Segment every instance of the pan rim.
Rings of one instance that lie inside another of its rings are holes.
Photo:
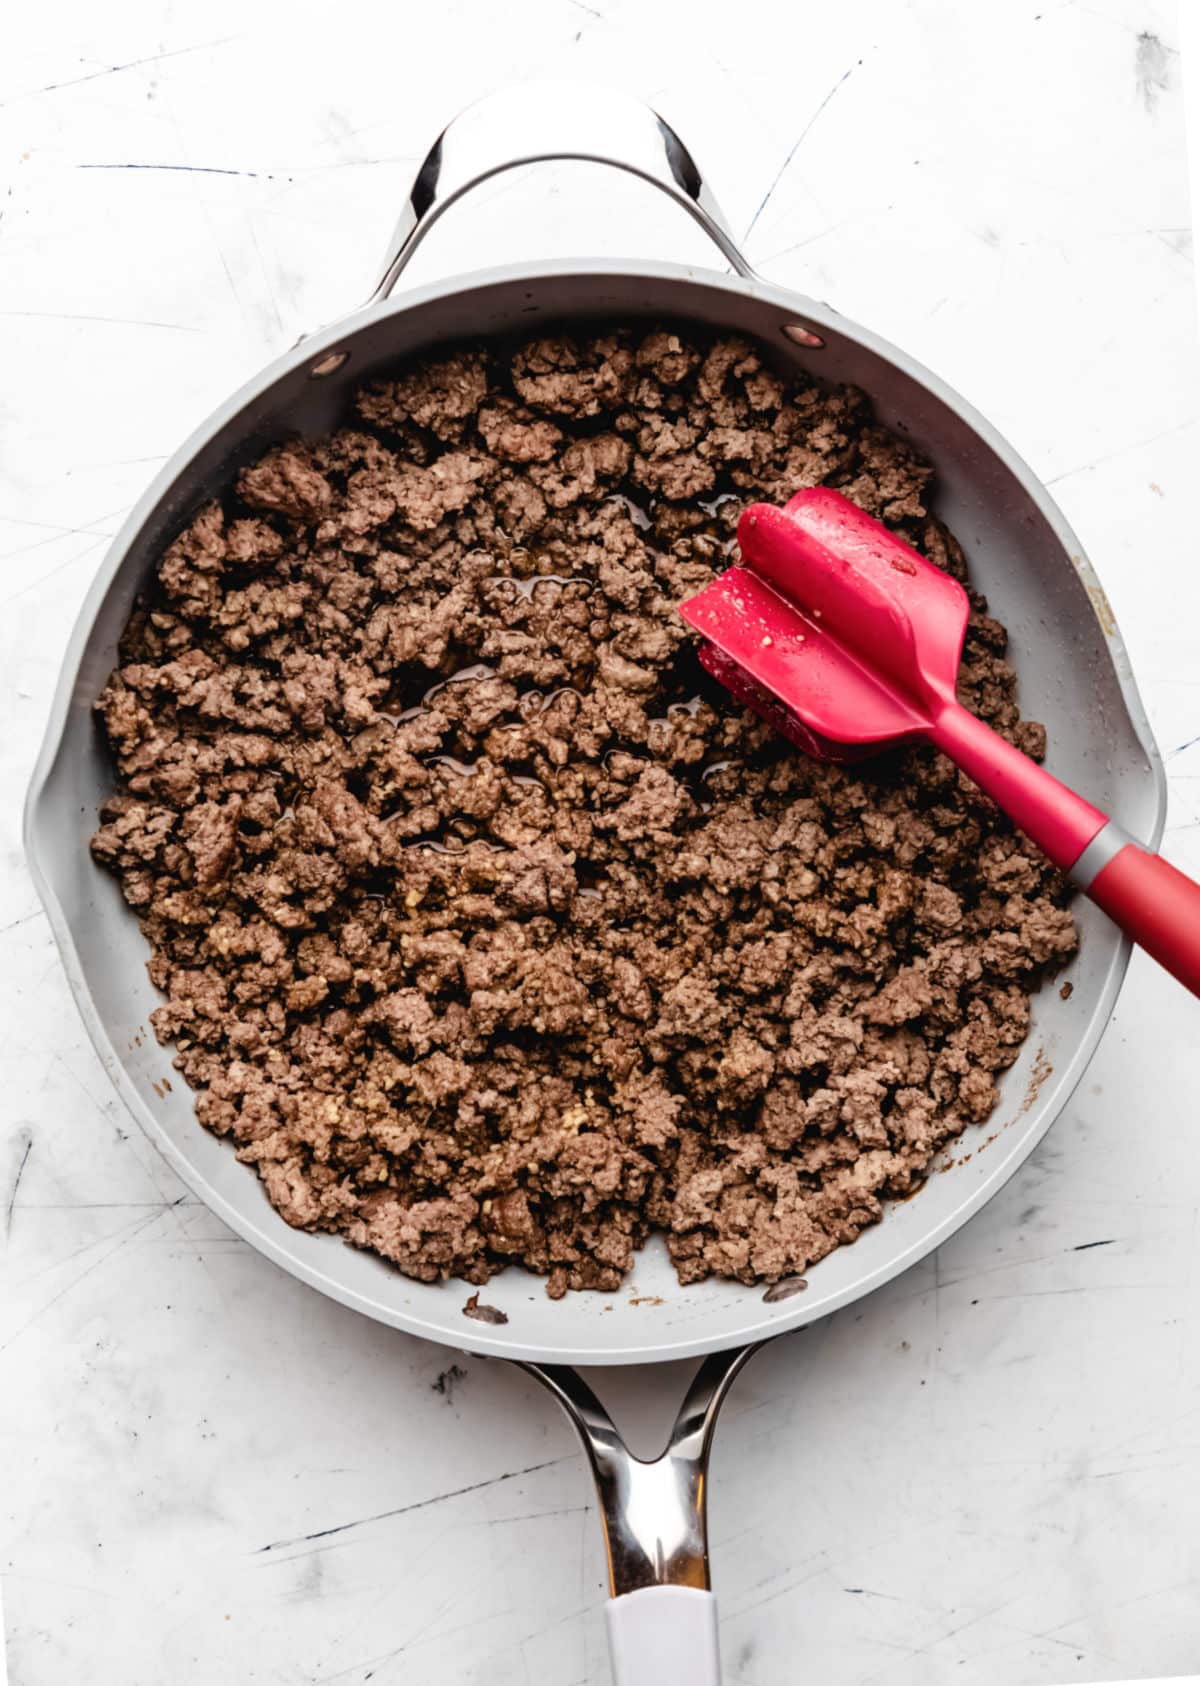
[[[432,301],[516,282],[621,277],[691,283],[764,302],[854,342],[890,363],[959,415],[1023,487],[1081,577],[1094,606],[1103,589],[1075,534],[1031,469],[984,417],[935,375],[889,342],[818,302],[765,281],[750,281],[697,266],[644,261],[587,260],[529,262],[468,272],[411,289],[320,330],[271,361],[214,409],[169,458],[121,525],[87,591],[67,644],[25,803],[23,829],[26,856],[75,1000],[91,1041],[122,1100],[144,1133],[186,1184],[237,1234],[276,1264],[314,1289],[373,1320],[444,1345],[525,1361],[614,1365],[683,1359],[789,1332],[826,1316],[890,1281],[941,1245],[998,1193],[1047,1133],[1082,1077],[1106,1029],[1126,972],[1132,945],[1123,938],[1117,945],[1091,1018],[1072,1053],[1040,1090],[1036,1111],[1005,1153],[995,1158],[985,1179],[912,1243],[841,1289],[766,1306],[755,1288],[747,1288],[747,1321],[735,1334],[691,1335],[646,1347],[525,1343],[482,1324],[460,1334],[413,1311],[382,1305],[306,1261],[217,1191],[162,1128],[124,1070],[83,975],[71,925],[41,863],[38,836],[39,810],[63,743],[85,652],[106,595],[151,516],[197,454],[242,410],[287,374],[352,340],[359,331]],[[1117,626],[1104,621],[1106,647],[1134,736],[1144,752],[1154,797],[1154,821],[1146,841],[1157,846],[1166,817],[1166,772]]]

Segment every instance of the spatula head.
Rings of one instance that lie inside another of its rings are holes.
[[[783,509],[757,503],[743,512],[737,534],[744,561],[680,606],[681,615],[704,639],[700,654],[705,666],[737,696],[809,752],[845,760],[925,733],[945,702],[952,701],[969,608],[964,588],[835,490],[815,487],[796,494]]]

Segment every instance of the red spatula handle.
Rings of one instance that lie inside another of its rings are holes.
[[[934,721],[930,733],[931,740],[976,782],[1059,867],[1068,871],[1108,821],[1107,816],[1061,782],[959,704],[948,704]]]
[[[1130,841],[1100,870],[1086,891],[1117,925],[1194,994],[1200,995],[1200,886],[1161,857]]]

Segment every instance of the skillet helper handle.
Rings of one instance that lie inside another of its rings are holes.
[[[605,1610],[614,1686],[721,1686],[721,1677],[716,1598],[711,1592],[690,1587],[662,1585],[645,1588],[611,1599]]]
[[[745,279],[757,279],[735,242],[723,213],[686,146],[672,127],[651,107],[618,91],[578,82],[546,80],[518,84],[481,99],[456,116],[441,133],[420,166],[388,247],[380,279],[367,304],[386,300],[419,245],[449,207],[484,181],[511,169],[538,162],[576,160],[602,164],[634,174],[659,189],[689,213],[715,243],[734,270]]]
[[[931,733],[932,741],[978,784],[1049,857],[1131,938],[1195,995],[1200,995],[1200,886],[1159,856],[1142,848],[1113,821],[955,702],[940,713]]]

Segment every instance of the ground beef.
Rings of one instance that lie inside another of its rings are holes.
[[[153,1025],[196,1093],[197,1116],[233,1144],[291,1225],[338,1232],[424,1281],[457,1276],[479,1285],[512,1261],[545,1275],[549,1292],[618,1286],[650,1232],[662,1231],[682,1282],[718,1275],[750,1283],[791,1277],[880,1218],[882,1199],[914,1189],[940,1146],[996,1104],[995,1076],[1013,1062],[1029,1024],[1029,994],[1077,942],[1061,878],[945,758],[921,746],[847,769],[806,760],[705,677],[675,605],[730,563],[739,509],[820,482],[838,487],[961,580],[963,552],[928,509],[930,470],[908,445],[877,428],[862,395],[772,373],[749,343],[666,328],[463,350],[361,390],[348,425],[328,439],[280,444],[196,516],[159,562],[98,705],[120,775],[91,847],[120,880],[151,945],[150,976],[165,996]],[[1019,716],[1003,630],[975,595],[959,692],[965,704],[1035,756],[1045,733]]]

